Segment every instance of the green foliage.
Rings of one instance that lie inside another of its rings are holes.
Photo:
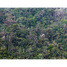
[[[61,19],[61,23],[64,24],[64,23],[67,24],[67,20],[65,20]]]
[[[57,31],[60,27],[59,26],[55,26],[54,28],[53,26],[53,31]]]
[[[41,60],[43,59],[43,55],[42,54],[38,54],[38,59]]]
[[[63,17],[66,17],[65,14],[60,12],[59,10],[59,13],[58,15],[58,8],[54,9],[56,8],[3,8],[5,9],[0,9],[0,59],[55,59],[53,58],[58,59],[67,59],[67,52],[66,54],[67,50],[67,19],[63,19]],[[60,14],[61,14],[60,16],[59,14]],[[62,13],[63,14],[64,14],[63,16]],[[58,19],[57,17],[58,16]]]
[[[63,33],[63,29],[61,28],[57,30],[61,33]]]
[[[52,51],[53,45],[49,45],[48,48],[51,52],[51,49]]]
[[[0,9],[0,23],[3,24],[6,17],[5,18],[5,14],[4,10]]]
[[[19,23],[26,24],[26,19],[28,18],[24,17],[21,17],[17,19],[18,24]]]
[[[17,24],[13,24],[13,30],[15,33],[18,29],[19,31],[19,25]]]

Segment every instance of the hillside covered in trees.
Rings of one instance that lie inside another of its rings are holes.
[[[0,59],[67,59],[67,8],[0,8]]]

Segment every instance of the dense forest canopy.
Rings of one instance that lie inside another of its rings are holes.
[[[0,59],[67,59],[67,8],[0,8]]]

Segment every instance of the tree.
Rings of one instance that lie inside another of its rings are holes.
[[[5,14],[4,10],[0,9],[0,23],[3,24],[5,20],[6,17]]]
[[[18,30],[19,30],[19,25],[17,24],[13,24],[13,28],[12,28],[14,33],[15,32]]]
[[[52,50],[53,46],[53,45],[50,44],[48,47],[48,49],[50,52],[49,57],[47,58],[51,58],[53,54]]]
[[[54,31],[53,33],[52,28],[48,28],[46,31],[46,35],[48,35],[46,37],[50,40],[48,41],[52,41],[53,37],[52,36],[54,35]]]
[[[35,59],[43,59],[43,55],[40,53],[35,57],[33,58]]]
[[[25,17],[21,17],[17,19],[18,24],[19,23],[22,23],[24,26],[26,24],[27,18]]]

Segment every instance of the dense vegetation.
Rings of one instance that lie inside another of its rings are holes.
[[[67,10],[66,8],[62,9],[64,8],[0,8],[0,59],[67,59]]]

